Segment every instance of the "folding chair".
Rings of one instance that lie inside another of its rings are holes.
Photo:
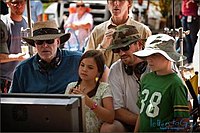
[[[65,31],[65,33],[71,33],[71,35],[68,41],[66,43],[65,41],[64,48],[65,49],[66,49],[70,51],[81,51],[80,48],[80,43],[78,39],[77,35],[76,35],[74,30],[70,28],[66,28]]]
[[[195,72],[195,75],[191,78],[186,80],[185,82],[188,88],[193,99],[193,108],[190,114],[192,116],[193,116],[192,132],[193,131],[200,131],[199,129],[199,125],[198,120],[197,122],[199,115],[200,117],[200,109],[197,96],[198,96],[198,72]]]

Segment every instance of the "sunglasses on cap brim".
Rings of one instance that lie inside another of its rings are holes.
[[[41,45],[45,43],[44,42],[47,44],[53,44],[55,39],[51,39],[47,40],[35,40],[35,44],[37,45]]]
[[[112,49],[113,53],[119,53],[121,49],[123,52],[124,50],[124,52],[129,50],[130,49],[130,45],[132,44],[128,45],[127,46],[115,49]]]

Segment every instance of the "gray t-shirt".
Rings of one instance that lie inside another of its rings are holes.
[[[23,29],[27,28],[27,24],[28,26],[26,19],[23,17],[22,21],[15,21],[11,20],[9,13],[8,15],[1,16],[1,20],[6,24],[8,31],[10,35],[9,36],[8,43],[7,41],[8,49],[10,54],[14,54],[21,53],[21,34],[20,36],[21,27],[25,28]],[[19,62],[17,61],[12,61],[14,62],[3,63],[1,64],[0,71],[0,77],[1,79],[5,79],[11,81],[12,81],[13,73],[13,72],[15,68]]]

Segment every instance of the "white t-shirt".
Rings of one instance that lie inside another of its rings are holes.
[[[93,17],[90,13],[86,12],[79,20],[78,15],[78,13],[74,13],[70,14],[65,24],[66,25],[70,24],[74,24],[77,25],[90,23],[91,27],[92,28],[89,31],[88,31],[84,29],[79,29],[75,31],[76,36],[77,35],[80,45],[80,49],[82,49],[84,43],[86,38],[87,38],[90,33],[90,31],[92,29],[93,25]],[[69,40],[69,41],[74,42],[76,42],[71,40],[70,39],[74,39],[75,38],[70,38]]]
[[[111,65],[109,76],[108,78],[108,82],[112,91],[113,95],[114,109],[116,110],[121,108],[125,108],[132,112],[136,114],[139,114],[139,109],[136,103],[137,103],[138,99],[139,85],[137,81],[139,79],[134,75],[136,74],[130,75],[126,74],[124,67],[121,60],[120,59]]]

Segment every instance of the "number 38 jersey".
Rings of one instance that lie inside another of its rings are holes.
[[[139,102],[140,108],[140,126],[139,131],[145,132],[146,131],[166,131],[169,126],[169,122],[172,122],[174,118],[178,117],[187,118],[189,117],[189,112],[187,98],[187,90],[185,86],[183,84],[181,80],[177,75],[176,73],[165,75],[160,76],[155,74],[155,72],[150,72],[152,73],[147,74],[142,78],[141,82],[141,86]],[[180,123],[175,123],[178,124],[182,124]]]

